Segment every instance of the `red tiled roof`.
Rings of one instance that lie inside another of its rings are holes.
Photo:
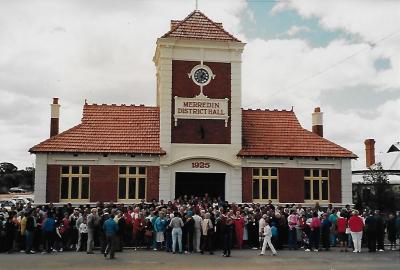
[[[161,154],[166,154],[160,147],[159,132],[159,109],[155,107],[115,105],[84,105],[82,123],[33,147],[29,151],[33,153],[45,152],[95,153]],[[266,156],[289,157],[322,157],[357,158],[353,153],[301,127],[293,111],[243,110],[242,115],[242,125],[243,147],[237,156]]]
[[[92,105],[84,104],[82,123],[39,144],[31,148],[29,152],[48,152],[99,153],[126,153],[133,154],[137,153],[148,154],[166,154],[160,147],[159,136],[159,109],[155,107],[115,105]]]
[[[195,10],[187,16],[184,20],[180,21],[174,20],[171,21],[171,30],[162,36],[162,38],[166,38],[173,37],[177,38],[198,39],[212,40],[242,42],[236,38],[232,35],[223,29],[222,24],[214,22],[202,13],[201,11]]]
[[[326,157],[349,158],[354,158],[358,157],[348,150],[301,127],[295,114],[294,111],[242,110],[242,133],[243,147],[238,156],[263,156],[286,157]]]

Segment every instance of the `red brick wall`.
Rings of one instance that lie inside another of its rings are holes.
[[[333,203],[341,203],[342,201],[341,188],[342,190],[341,183],[341,170],[339,169],[331,169],[329,172],[329,182],[330,198],[330,202]]]
[[[251,202],[253,201],[252,196],[253,193],[252,188],[252,168],[245,167],[243,168],[242,169],[242,202]]]
[[[193,82],[188,76],[193,67],[200,63],[197,61],[184,61],[174,60],[172,63],[172,95],[171,99],[172,105],[172,126],[171,139],[172,143],[216,144],[230,144],[231,140],[231,136],[230,117],[226,128],[224,120],[201,120],[179,119],[176,128],[173,116],[175,107],[174,102],[174,96],[185,97],[192,98],[200,93],[200,87]],[[203,87],[203,93],[210,98],[215,98],[219,99],[228,98],[229,100],[228,108],[230,116],[231,100],[231,65],[228,63],[222,63],[204,62],[205,65],[209,66],[216,76],[208,85]],[[201,130],[204,130],[204,138],[201,137]]]
[[[304,169],[292,168],[280,168],[279,171],[279,202],[283,203],[298,202],[304,202]]]
[[[159,175],[160,171],[158,166],[149,166],[151,167],[147,167],[147,182],[146,199],[147,201],[151,201],[153,199],[159,200]]]
[[[46,196],[46,202],[51,202],[55,203],[59,202],[60,194],[60,180],[61,166],[59,165],[47,165],[47,175]]]
[[[312,128],[312,132],[320,136],[321,137],[323,137],[323,125],[313,125]]]
[[[101,201],[102,202],[108,202],[112,201],[115,202],[117,201],[118,183],[118,174],[119,166],[111,165],[112,166],[94,165],[90,167],[90,201],[93,202]]]
[[[50,137],[52,137],[58,134],[59,132],[59,118],[51,118],[50,127]]]

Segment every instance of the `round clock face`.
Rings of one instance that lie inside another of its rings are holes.
[[[195,81],[199,84],[206,84],[210,78],[210,76],[207,70],[203,68],[200,68],[196,70],[193,75]]]

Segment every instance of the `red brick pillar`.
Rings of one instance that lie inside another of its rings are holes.
[[[58,98],[53,98],[53,102],[51,105],[51,112],[50,131],[50,137],[52,137],[58,134],[59,132],[59,117],[60,105],[58,102]]]
[[[118,184],[118,173],[119,167],[115,165],[106,166],[100,165],[94,165],[90,167],[90,201],[93,202],[117,202]]]
[[[373,139],[366,139],[364,143],[365,143],[366,159],[366,167],[368,168],[373,165],[375,164],[375,140]]]
[[[242,202],[251,202],[253,201],[252,194],[253,194],[252,187],[252,168],[247,167],[243,167],[245,168],[242,168]]]
[[[46,202],[50,203],[50,202],[54,203],[58,203],[60,200],[60,182],[61,166],[59,165],[47,165],[47,175],[46,196]]]
[[[149,166],[151,167],[147,167],[147,182],[146,201],[150,201],[154,199],[158,201],[159,199],[159,180],[160,170],[158,166]]]
[[[279,202],[282,203],[300,203],[304,202],[304,169],[292,168],[280,168],[279,171]]]
[[[341,183],[341,170],[339,169],[332,169],[330,170],[329,171],[329,177],[330,203],[341,203],[342,201],[341,188],[342,190]]]

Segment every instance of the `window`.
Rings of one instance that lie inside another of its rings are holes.
[[[252,178],[253,182],[252,187],[253,185],[253,200],[278,200],[278,170],[274,168],[253,168],[253,176]]]
[[[146,189],[146,167],[142,167],[121,166],[119,169],[118,192],[118,200],[138,200],[145,199]]]
[[[319,169],[306,169],[304,172],[304,199],[307,201],[329,201],[329,170]]]
[[[89,200],[89,195],[90,175],[89,166],[78,166],[62,166],[61,169],[60,194],[60,200]]]

